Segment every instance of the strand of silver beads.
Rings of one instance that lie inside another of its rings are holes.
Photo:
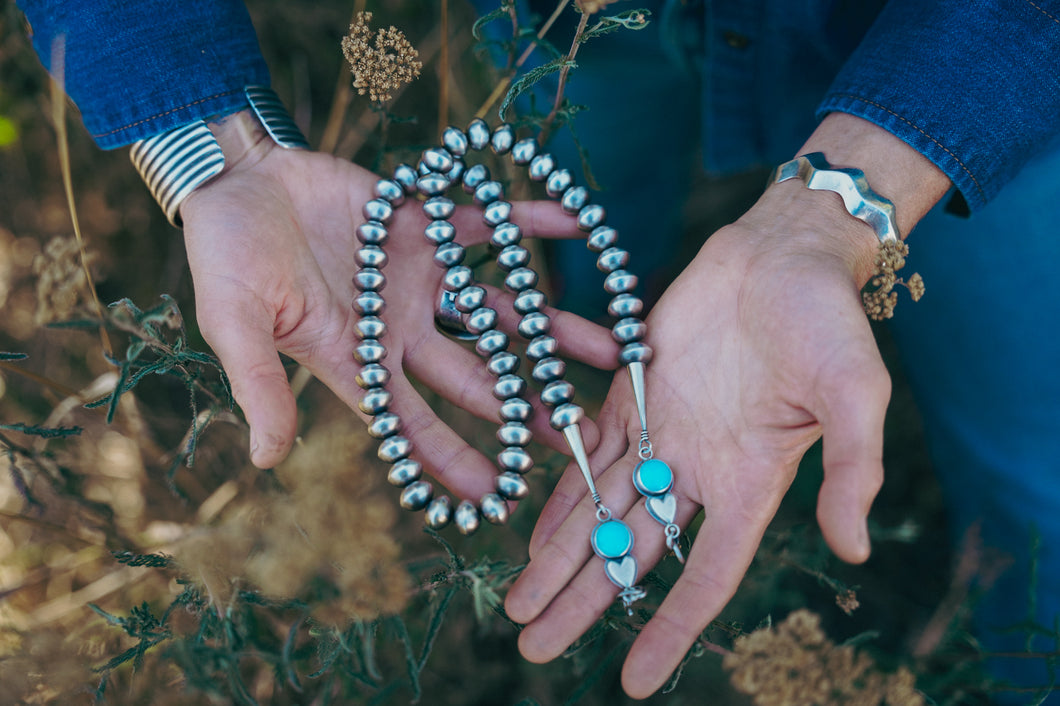
[[[475,118],[465,131],[450,126],[443,134],[442,146],[425,150],[416,169],[399,164],[391,179],[381,179],[375,186],[375,197],[363,206],[365,221],[356,231],[362,245],[357,254],[355,310],[361,315],[356,328],[361,340],[353,355],[362,366],[357,382],[365,391],[359,408],[372,417],[368,433],[381,440],[377,455],[391,465],[387,480],[401,488],[400,505],[411,511],[425,510],[425,523],[436,530],[453,523],[462,534],[474,534],[483,520],[500,525],[508,519],[508,501],[526,498],[529,488],[523,476],[534,464],[526,449],[533,436],[526,424],[533,409],[524,397],[528,384],[517,372],[521,359],[509,350],[509,337],[497,328],[498,312],[485,305],[486,291],[476,283],[450,220],[456,204],[445,194],[458,182],[483,211],[484,222],[493,229],[490,245],[505,276],[505,287],[515,294],[514,308],[521,317],[517,332],[528,341],[525,355],[534,364],[530,376],[541,385],[540,399],[551,411],[549,425],[563,433],[597,507],[597,523],[590,538],[594,552],[605,561],[605,575],[622,590],[619,595],[626,608],[645,594],[635,583],[637,572],[631,529],[608,510],[595,486],[579,427],[584,411],[574,403],[574,386],[564,379],[567,365],[556,354],[559,343],[550,335],[551,319],[544,311],[547,297],[537,289],[538,275],[529,264],[530,252],[520,244],[521,229],[509,220],[512,207],[484,164],[466,165],[465,157],[489,147],[497,155],[509,154],[515,165],[525,166],[532,181],[544,182],[546,193],[577,219],[578,228],[588,233],[587,247],[598,255],[598,268],[605,273],[604,289],[613,297],[607,309],[617,320],[612,329],[613,338],[622,346],[618,359],[629,371],[642,428],[639,452],[642,460],[652,459],[645,412],[644,370],[653,353],[643,341],[648,329],[640,317],[644,303],[633,294],[638,279],[626,269],[630,254],[617,246],[618,232],[606,224],[604,207],[590,203],[588,189],[574,184],[570,171],[558,168],[552,155],[539,151],[535,138],[516,140],[513,128],[505,123],[492,131],[484,121]],[[380,339],[387,329],[383,320],[387,229],[395,209],[416,194],[423,195],[422,208],[429,221],[423,235],[434,247],[434,262],[446,270],[443,280],[448,304],[460,313],[477,351],[496,380],[493,392],[500,402],[500,426],[496,434],[503,448],[496,458],[499,469],[494,491],[473,502],[464,498],[455,508],[448,495],[436,494],[430,482],[422,478],[422,465],[412,458],[412,443],[401,434],[401,419],[390,409],[389,372],[381,363],[387,352]],[[667,527],[667,546],[675,548],[672,484],[658,488],[658,473],[653,474],[647,490],[635,473],[634,483],[654,506],[648,512]]]

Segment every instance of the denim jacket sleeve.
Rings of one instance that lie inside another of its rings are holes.
[[[917,149],[948,175],[973,212],[984,205],[1035,154],[1060,133],[1060,4],[1046,0],[890,0],[836,77],[818,109],[819,117],[834,110],[854,114],[881,126]]]
[[[64,87],[81,112],[84,124],[100,147],[108,149],[119,147],[201,118],[230,114],[248,105],[242,91],[247,84],[269,85],[269,78],[248,13],[240,0],[17,0],[31,27],[33,45],[44,65],[55,76],[62,66]]]

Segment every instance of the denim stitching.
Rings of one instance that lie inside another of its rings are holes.
[[[101,139],[123,131],[166,116],[193,106],[230,95],[238,93],[243,89],[235,90],[236,89],[205,97],[201,99],[149,117],[120,127],[105,133],[93,135],[93,139]]]
[[[1037,10],[1056,23],[1060,25],[1060,19],[1054,16],[1044,9],[1036,4],[1031,0],[1025,0],[1026,2]]]
[[[981,196],[985,198],[985,193],[980,185],[974,175],[958,156],[934,137],[905,117],[882,105],[874,101],[850,94],[834,94],[836,97],[856,100],[873,106],[888,113],[894,117],[899,119],[914,128],[948,154],[961,168],[972,181]]]

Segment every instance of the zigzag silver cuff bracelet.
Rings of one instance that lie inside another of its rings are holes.
[[[900,236],[895,217],[895,206],[891,201],[879,195],[870,188],[863,171],[852,168],[836,168],[831,166],[820,151],[800,156],[777,167],[769,181],[776,184],[796,177],[804,182],[809,189],[835,191],[843,200],[844,206],[849,213],[872,227],[881,243],[899,240]]]

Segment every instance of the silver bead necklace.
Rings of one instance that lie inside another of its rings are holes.
[[[546,193],[577,219],[578,228],[587,233],[587,248],[598,254],[597,267],[606,274],[603,288],[613,297],[607,311],[616,319],[611,336],[622,346],[618,357],[631,378],[641,429],[633,484],[644,497],[648,514],[663,525],[667,545],[681,562],[672,469],[655,457],[648,432],[644,372],[653,351],[643,340],[647,332],[641,300],[633,294],[638,278],[626,269],[630,254],[617,246],[618,232],[606,224],[604,207],[591,203],[588,189],[575,184],[570,171],[559,168],[551,154],[539,150],[536,138],[516,139],[514,128],[504,123],[492,131],[482,119],[474,119],[465,131],[450,126],[443,133],[442,146],[424,150],[417,168],[399,164],[390,179],[381,179],[362,211],[365,221],[356,230],[358,241],[355,309],[360,316],[355,328],[360,339],[353,354],[362,367],[356,381],[365,391],[359,406],[370,417],[369,434],[381,440],[377,456],[389,464],[388,482],[401,488],[400,505],[408,510],[425,512],[425,523],[436,531],[452,523],[462,535],[474,534],[483,520],[496,525],[508,521],[508,501],[526,498],[530,490],[524,476],[534,465],[526,449],[533,435],[526,425],[533,408],[524,397],[528,384],[517,372],[521,359],[509,349],[509,337],[497,328],[497,312],[485,305],[486,294],[465,262],[465,248],[455,241],[456,229],[449,220],[456,206],[445,194],[458,182],[482,210],[484,222],[493,229],[490,245],[500,269],[506,273],[504,286],[515,295],[514,309],[521,316],[517,332],[528,341],[524,354],[534,364],[530,376],[541,385],[540,400],[551,410],[550,425],[563,434],[596,506],[597,523],[589,537],[593,551],[605,561],[605,575],[622,590],[618,595],[627,610],[646,593],[635,584],[638,573],[631,527],[613,516],[597,491],[579,425],[585,411],[573,402],[575,387],[565,379],[566,363],[556,356],[559,343],[550,335],[551,319],[544,311],[547,297],[537,288],[538,274],[529,266],[530,252],[520,245],[521,229],[510,220],[512,205],[504,199],[504,188],[482,163],[467,167],[465,158],[488,147],[497,155],[509,154],[514,164],[526,167],[531,180],[544,183]],[[435,493],[431,483],[422,478],[422,465],[412,458],[413,444],[401,434],[401,419],[390,409],[389,372],[381,363],[387,352],[380,339],[387,329],[383,319],[387,229],[395,210],[414,194],[423,196],[422,209],[429,220],[423,235],[434,247],[434,262],[445,270],[438,325],[476,343],[475,349],[496,379],[493,394],[500,402],[500,425],[496,436],[504,447],[496,459],[499,470],[493,491],[474,501],[465,499],[455,506],[449,496]]]

